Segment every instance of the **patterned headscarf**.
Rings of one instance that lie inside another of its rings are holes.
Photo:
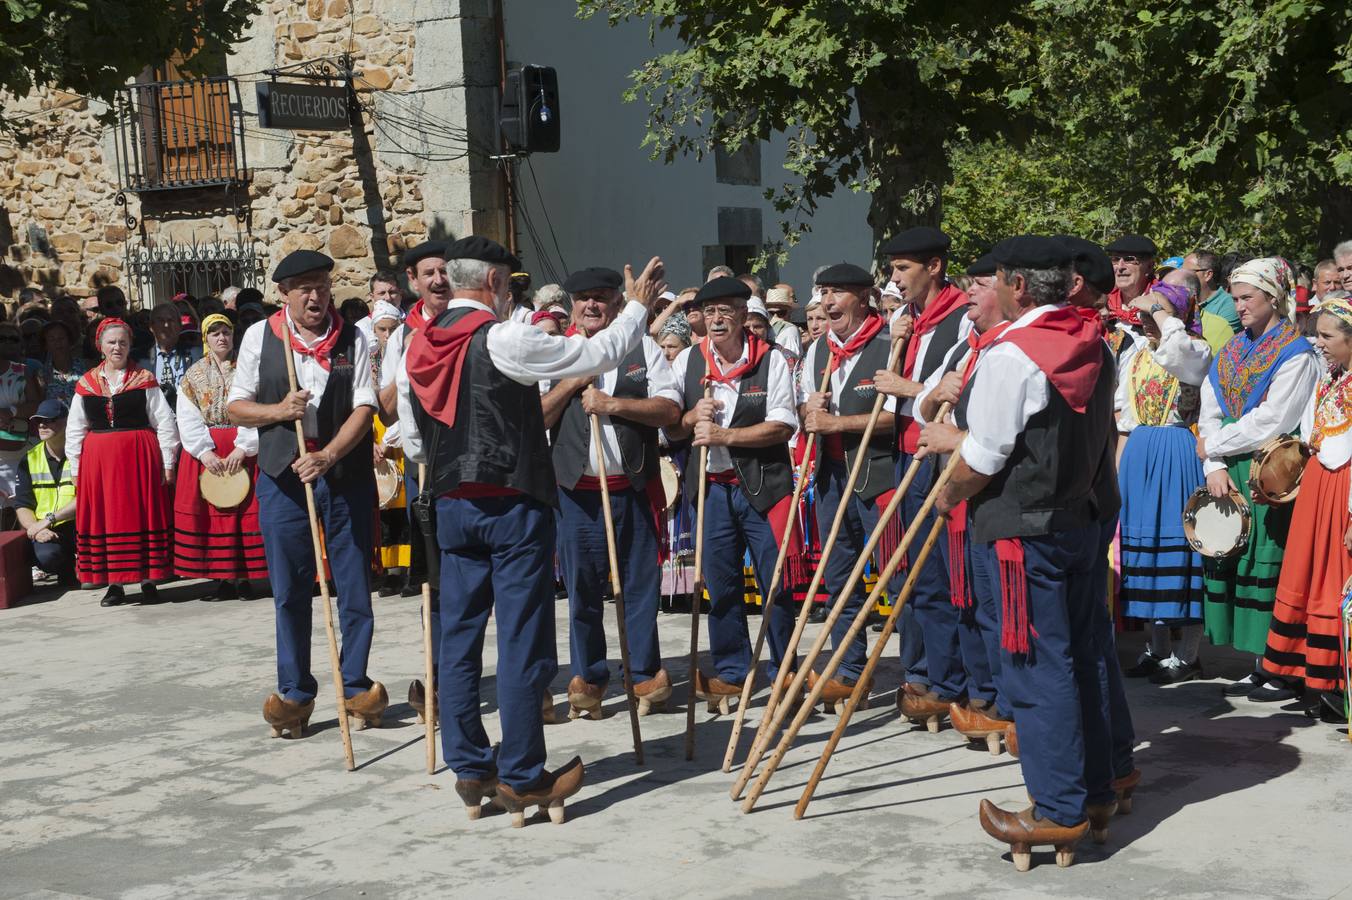
[[[1347,326],[1352,327],[1352,300],[1344,298],[1330,298],[1326,296],[1325,300],[1317,307],[1317,312],[1321,314],[1326,313],[1335,316]]]
[[[371,323],[373,326],[378,322],[387,319],[403,320],[403,315],[397,307],[383,300],[378,300],[375,305],[371,313]]]
[[[692,330],[688,321],[682,312],[678,311],[673,313],[663,326],[659,334],[659,340],[669,334],[674,335],[685,345],[690,346],[692,339]]]
[[[1237,267],[1230,275],[1231,283],[1242,283],[1254,286],[1270,297],[1280,317],[1289,317],[1290,301],[1288,296],[1291,280],[1291,270],[1289,264],[1279,257],[1253,259]]]

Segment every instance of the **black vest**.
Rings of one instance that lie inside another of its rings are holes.
[[[433,496],[442,496],[469,482],[512,489],[551,507],[557,507],[558,498],[537,384],[523,385],[506,377],[495,367],[487,348],[487,335],[492,323],[487,323],[473,335],[465,352],[457,402],[455,424],[452,428],[426,414],[415,392],[410,391],[411,403],[419,422],[425,452],[429,454],[429,479]],[[444,311],[435,321],[436,328],[448,328],[473,309],[455,308]]]
[[[322,446],[332,440],[353,410],[355,345],[358,333],[354,326],[345,322],[330,355],[331,367],[317,413],[317,441]],[[264,322],[256,398],[259,404],[277,404],[291,391],[284,348],[280,338],[274,333],[270,322]],[[259,465],[270,477],[279,478],[299,456],[294,422],[289,421],[259,427]],[[373,478],[372,455],[372,434],[369,428],[352,449],[335,463],[325,476],[337,479],[352,478]]]
[[[873,379],[876,371],[887,368],[891,349],[890,332],[884,327],[859,353],[850,375],[839,394],[833,395],[837,408],[837,414],[843,416],[870,414],[877,394]],[[871,503],[888,490],[896,487],[897,440],[893,434],[880,434],[876,429],[870,441],[855,491],[864,502]],[[814,363],[814,389],[820,386],[830,358],[830,351],[825,345],[830,336],[824,335],[816,340],[808,352]],[[845,433],[840,436],[845,449],[847,471],[854,463],[862,442],[863,433]],[[818,460],[825,459],[819,438]]]
[[[150,429],[145,390],[122,391],[110,398],[100,396],[76,395],[82,405],[89,431],[96,432]],[[113,415],[109,420],[109,406]]]
[[[551,435],[553,469],[559,485],[572,490],[583,474],[594,447],[590,418],[583,409],[580,390],[569,401]],[[657,473],[657,429],[613,415],[609,420],[614,429],[620,453],[621,472],[607,472],[608,476],[624,475],[636,491],[644,492],[649,478]],[[645,341],[641,341],[620,363],[612,396],[618,399],[648,399],[648,375]]]
[[[756,448],[728,447],[742,492],[756,512],[765,514],[793,491],[793,474],[787,442]],[[740,378],[738,396],[729,427],[742,428],[761,424],[766,421],[770,359],[772,351],[767,352],[755,369]],[[702,398],[707,364],[697,342],[688,353],[684,390],[688,411]],[[698,453],[692,451],[687,460],[684,476],[684,493],[687,500],[695,502],[698,490]]]
[[[969,502],[969,519],[973,541],[986,543],[1005,538],[1038,536],[1073,528],[1091,526],[1100,522],[1100,471],[1106,457],[1106,445],[1113,433],[1113,399],[1115,380],[1112,353],[1105,343],[1102,347],[1102,369],[1084,414],[1073,411],[1053,385],[1048,387],[1048,406],[1030,418],[1003,469]],[[967,429],[967,410],[973,386],[983,373],[980,367],[961,395],[954,416],[959,429]]]

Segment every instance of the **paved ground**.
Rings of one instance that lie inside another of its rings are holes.
[[[699,715],[697,762],[682,760],[683,713],[645,718],[648,764],[635,767],[622,702],[612,696],[607,720],[564,723],[546,730],[554,766],[579,753],[588,764],[588,782],[560,828],[541,821],[513,831],[502,814],[466,822],[446,771],[426,776],[421,732],[406,704],[393,706],[383,729],[354,734],[360,771],[346,774],[326,690],[315,719],[321,730],[301,741],[269,740],[259,712],[273,674],[270,602],[202,604],[184,587],[165,590],[161,605],[101,610],[92,591],[0,613],[0,714],[8,724],[0,740],[0,897],[407,897],[446,896],[641,897],[808,897],[919,896],[1210,897],[1352,898],[1348,827],[1352,810],[1352,747],[1328,725],[1307,722],[1298,712],[1221,698],[1217,682],[1131,687],[1144,777],[1133,815],[1115,820],[1107,847],[1084,845],[1074,867],[1062,871],[1040,854],[1031,873],[1019,875],[975,821],[979,797],[1015,804],[1024,795],[1017,762],[968,747],[949,729],[935,736],[898,724],[889,691],[851,728],[805,821],[793,822],[790,809],[834,719],[816,718],[753,815],[742,815],[725,794],[730,778],[717,771],[730,722]],[[416,600],[377,600],[378,629],[371,671],[400,699],[421,658]],[[663,645],[682,694],[688,617],[662,616]],[[1204,650],[1217,675],[1242,674],[1243,662]],[[895,668],[887,669],[878,684],[895,684]],[[317,660],[325,659],[317,616]],[[327,689],[327,666],[315,673]]]

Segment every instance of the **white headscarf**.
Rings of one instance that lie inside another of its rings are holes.
[[[386,301],[378,299],[371,314],[371,324],[373,325],[385,319],[394,319],[397,321],[403,321],[403,314],[398,308]]]
[[[1278,257],[1251,259],[1233,270],[1230,276],[1230,283],[1243,283],[1256,287],[1270,298],[1278,314],[1283,317],[1289,317],[1289,300],[1290,268],[1286,261]]]

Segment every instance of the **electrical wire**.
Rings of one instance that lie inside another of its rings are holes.
[[[542,196],[530,157],[525,156],[526,167],[528,172],[548,228],[555,251],[564,270],[571,271],[567,265],[557,240],[551,218],[548,211],[548,207]]]

